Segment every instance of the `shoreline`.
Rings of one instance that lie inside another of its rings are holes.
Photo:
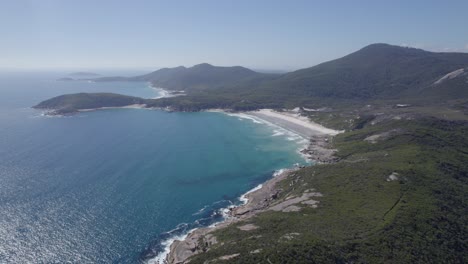
[[[210,245],[217,243],[216,237],[211,234],[217,230],[238,222],[243,221],[261,212],[267,211],[277,197],[280,191],[276,186],[276,184],[301,168],[293,167],[280,170],[274,173],[270,179],[245,193],[239,199],[243,204],[226,208],[227,216],[224,220],[220,222],[207,227],[199,228],[190,231],[182,237],[171,239],[170,245],[156,257],[146,263],[166,263],[170,264],[183,263],[192,256],[208,250]],[[289,112],[279,112],[269,109],[262,109],[257,111],[253,111],[236,113],[229,113],[222,109],[211,109],[210,112],[220,112],[228,114],[241,114],[253,119],[257,118],[265,123],[269,123],[296,134],[306,139],[308,146],[300,151],[308,159],[316,161],[316,163],[330,163],[335,162],[333,155],[335,150],[328,148],[329,141],[334,135],[344,132],[327,128],[309,120],[305,117]],[[280,207],[279,210],[287,210],[286,206]],[[199,241],[203,241],[204,245],[199,245]]]
[[[154,90],[160,93],[159,94],[159,95],[148,99],[157,99],[173,97],[180,96],[186,96],[185,91],[180,91],[168,90],[164,88],[154,86],[151,82],[147,82],[149,87]]]
[[[148,109],[146,106],[146,104],[135,104],[131,105],[122,106],[110,107],[104,107],[85,109],[79,109],[76,111],[81,112],[88,112],[100,110],[117,109]]]
[[[292,165],[291,167],[282,169],[274,173],[271,178],[240,196],[239,199],[243,204],[228,207],[220,210],[225,216],[223,220],[206,227],[202,227],[193,229],[182,235],[175,236],[161,242],[164,250],[157,255],[145,261],[145,263],[157,264],[160,263],[183,263],[192,256],[207,250],[207,246],[197,244],[201,241],[205,242],[209,245],[217,243],[216,238],[211,233],[219,229],[244,220],[264,211],[269,210],[269,206],[275,201],[280,190],[276,189],[276,184],[304,166]],[[262,109],[255,111],[237,112],[226,109],[208,109],[204,112],[215,112],[250,120],[255,123],[276,127],[294,135],[304,140],[304,145],[297,150],[307,161],[312,160],[317,164],[324,163],[332,163],[336,161],[334,157],[335,150],[328,148],[329,143],[334,136],[345,131],[340,131],[327,128],[310,120],[306,117],[302,116],[296,111],[284,111],[280,112],[269,109]],[[168,109],[156,108],[149,107],[145,104],[135,104],[117,107],[104,107],[89,109],[81,109],[76,111],[79,113],[92,111],[123,108],[124,109],[158,109],[164,111],[168,111]],[[289,210],[289,208],[279,206],[281,210]],[[275,134],[284,135],[284,133],[275,131]],[[298,142],[294,138],[290,140]]]

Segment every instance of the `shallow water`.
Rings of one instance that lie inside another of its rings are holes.
[[[171,113],[142,109],[115,109],[84,113],[69,117],[43,117],[41,112],[28,108],[40,101],[60,94],[76,92],[114,92],[150,98],[159,95],[145,83],[112,83],[60,82],[54,81],[64,73],[1,73],[0,81],[0,212],[0,262],[14,263],[31,262],[103,262],[134,263],[152,258],[164,249],[163,242],[173,236],[180,235],[193,228],[208,225],[223,218],[219,209],[238,202],[241,195],[270,177],[274,171],[304,161],[297,151],[301,143],[301,138],[242,116],[231,116],[220,113]]]

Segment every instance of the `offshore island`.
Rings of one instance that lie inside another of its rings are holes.
[[[226,221],[215,226],[194,230],[183,240],[172,243],[166,259],[167,263],[313,263],[440,262],[463,263],[467,258],[468,217],[466,213],[468,186],[468,53],[439,53],[384,44],[373,44],[344,57],[309,68],[283,74],[259,73],[243,67],[218,67],[204,63],[190,67],[165,68],[145,75],[130,77],[103,77],[91,79],[96,82],[121,81],[150,82],[153,87],[162,87],[173,96],[156,99],[146,99],[110,93],[83,93],[58,96],[40,103],[33,108],[46,109],[50,115],[65,115],[94,110],[121,107],[155,108],[170,111],[196,111],[219,110],[245,113],[286,128],[310,139],[309,146],[302,152],[317,162],[312,166],[291,169],[280,174],[263,184],[261,188],[245,195],[246,205],[230,208]],[[161,252],[150,252],[149,257],[155,257]]]

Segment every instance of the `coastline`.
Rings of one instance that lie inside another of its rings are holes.
[[[134,105],[130,105],[115,107],[102,107],[98,108],[82,109],[76,110],[79,112],[87,112],[100,110],[115,109],[147,109],[146,104],[132,104]]]
[[[276,204],[274,209],[271,207],[281,190],[276,187],[277,183],[285,179],[300,168],[294,167],[281,170],[275,173],[270,179],[247,192],[238,199],[244,203],[238,206],[233,206],[226,209],[227,217],[222,221],[211,226],[195,229],[190,231],[184,236],[178,238],[174,238],[168,243],[165,251],[157,257],[147,262],[150,263],[166,263],[170,264],[181,263],[185,263],[192,256],[203,252],[209,250],[209,246],[217,243],[216,237],[212,233],[217,230],[228,226],[234,223],[243,221],[261,212],[269,210],[288,210],[291,206],[287,203]],[[328,148],[331,137],[343,132],[327,128],[309,120],[305,117],[301,117],[298,113],[286,112],[279,112],[269,109],[262,109],[257,111],[234,113],[234,115],[245,115],[244,118],[250,118],[255,122],[256,118],[263,122],[256,121],[259,123],[269,123],[277,126],[297,134],[304,138],[308,139],[308,146],[300,151],[308,159],[316,161],[316,163],[331,163],[335,161],[333,155],[335,150]],[[231,114],[221,109],[213,109],[207,111]],[[250,228],[256,228],[245,226],[246,230]],[[201,240],[204,245],[199,245]],[[311,196],[317,194],[312,192]]]
[[[154,86],[151,82],[148,82],[149,87],[158,92],[159,94],[160,95],[150,98],[152,99],[156,99],[172,97],[181,96],[187,95],[185,93],[185,91],[177,91],[169,90],[159,87]]]
[[[294,166],[275,172],[269,180],[247,192],[238,199],[244,204],[222,209],[225,216],[223,220],[210,226],[193,229],[185,234],[176,236],[163,241],[164,250],[157,255],[147,260],[146,263],[184,263],[193,255],[209,250],[209,245],[216,244],[216,238],[211,234],[216,230],[226,227],[232,224],[249,218],[261,212],[268,210],[294,211],[297,207],[290,203],[274,204],[275,209],[269,208],[275,202],[280,190],[276,188],[276,184],[304,166]],[[335,161],[333,154],[335,150],[329,148],[329,143],[334,136],[345,131],[332,130],[316,123],[301,115],[298,111],[293,110],[277,112],[271,109],[262,109],[255,111],[238,112],[227,109],[207,109],[206,112],[218,112],[228,115],[251,120],[252,122],[280,128],[283,132],[275,132],[274,136],[285,134],[289,135],[293,134],[296,139],[289,140],[303,139],[305,145],[298,150],[306,160],[312,160],[316,163],[331,163]],[[101,107],[89,109],[80,109],[75,112],[86,112],[100,110],[124,108],[131,109],[158,109],[170,112],[170,108],[155,108],[149,107],[145,104],[133,104],[119,107]],[[160,98],[183,95],[175,94],[161,88],[151,87],[160,91]],[[311,202],[314,206],[316,201],[308,199],[317,193],[309,193],[292,200],[303,199],[299,201]],[[198,244],[203,241],[203,245]]]

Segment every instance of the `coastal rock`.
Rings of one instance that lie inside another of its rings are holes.
[[[219,260],[229,260],[234,258],[240,255],[240,253],[236,253],[236,254],[227,255],[223,256],[220,257]]]
[[[283,200],[280,198],[283,190],[276,185],[291,175],[295,175],[295,172],[301,168],[297,167],[283,171],[263,184],[261,188],[245,195],[247,203],[243,205],[229,209],[229,217],[226,221],[219,224],[214,227],[198,229],[192,232],[182,241],[175,241],[170,248],[170,252],[167,257],[167,263],[171,264],[180,263],[187,263],[193,255],[207,251],[218,243],[217,239],[211,234],[216,230],[237,222],[245,221],[258,213],[270,210],[286,212],[295,212],[300,211],[303,207],[307,207],[317,208],[319,201],[311,199],[313,197],[322,197],[321,193],[317,192],[313,189],[309,189],[300,196],[291,196]],[[309,158],[319,163],[331,163],[336,161],[334,154],[336,150],[329,148],[333,134],[323,134],[315,134],[311,136],[309,146],[301,152]],[[240,230],[247,231],[253,230],[259,227],[252,224],[246,223],[238,227]],[[230,255],[222,256],[227,260],[237,257],[238,253]],[[298,184],[297,180],[292,184]],[[215,260],[221,260],[220,258]]]
[[[245,224],[247,225],[239,226],[238,228],[243,231],[249,231],[254,230],[258,228],[258,226],[251,224]]]
[[[300,151],[302,154],[306,155],[308,159],[315,161],[319,163],[324,164],[332,163],[338,161],[334,155],[337,150],[330,148],[331,137],[326,135],[315,135],[310,137],[310,142],[307,148]]]
[[[301,208],[296,205],[300,204],[309,205],[313,208],[317,208],[318,201],[312,200],[309,198],[314,197],[320,197],[323,195],[322,194],[315,192],[307,192],[302,194],[302,196],[298,197],[291,197],[280,203],[274,205],[268,208],[268,210],[287,212],[295,212],[300,210]]]
[[[391,181],[395,181],[399,179],[399,174],[397,172],[393,172],[393,173],[389,175],[386,181],[390,182]]]
[[[174,241],[170,248],[170,253],[167,257],[166,263],[171,264],[178,264],[187,263],[188,258],[195,254],[207,251],[210,246],[217,243],[216,237],[209,233],[210,231],[214,231],[209,228],[201,228],[193,231],[182,241],[178,240]]]
[[[372,135],[365,138],[364,141],[366,141],[372,144],[374,144],[380,141],[385,140],[389,138],[398,134],[400,134],[404,131],[401,129],[392,129],[392,130],[384,132],[377,134]]]

